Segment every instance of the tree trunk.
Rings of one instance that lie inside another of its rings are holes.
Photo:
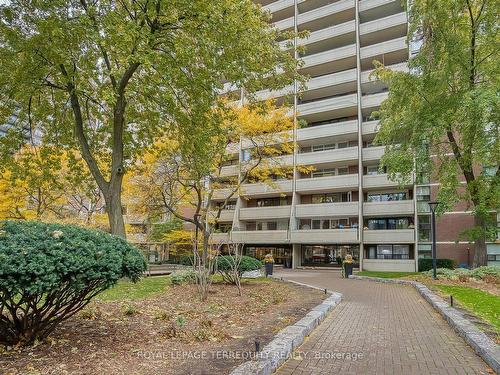
[[[480,216],[476,215],[474,219],[475,226],[480,229],[480,237],[475,238],[475,249],[473,263],[473,268],[487,265],[487,249],[486,242],[485,223],[484,219]]]
[[[111,234],[126,238],[125,226],[122,212],[121,193],[121,184],[118,184],[118,186],[110,187],[108,193],[105,197],[106,203],[106,210],[108,217],[110,228]]]

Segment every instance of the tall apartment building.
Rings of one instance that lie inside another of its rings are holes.
[[[287,267],[318,266],[335,266],[347,254],[353,255],[362,269],[377,271],[417,271],[418,257],[430,257],[430,217],[427,203],[435,193],[436,187],[431,184],[411,184],[401,187],[379,170],[379,163],[385,147],[372,145],[380,123],[372,116],[387,96],[387,88],[380,82],[370,77],[375,59],[394,70],[408,70],[407,61],[418,46],[408,46],[407,39],[408,26],[407,15],[400,0],[260,0],[262,7],[272,13],[272,21],[279,30],[311,31],[308,39],[294,41],[304,46],[302,73],[310,77],[306,90],[298,95],[297,85],[277,92],[263,91],[257,94],[261,99],[276,98],[278,103],[288,94],[294,96],[294,115],[297,121],[293,134],[297,147],[293,155],[284,156],[295,168],[293,178],[276,180],[274,184],[258,183],[243,185],[240,196],[234,198],[222,213],[218,232],[213,234],[213,241],[243,243],[246,254],[260,258],[271,252],[277,262]],[[438,257],[454,258],[460,263],[466,263],[465,256],[457,255],[445,232],[454,226],[445,215],[438,229],[447,240],[438,245]],[[223,170],[223,177],[239,174],[238,164],[248,153],[244,146],[231,150],[232,160]],[[226,198],[228,190],[219,189],[214,196],[214,204]],[[303,174],[297,169],[298,165],[314,166],[314,172]],[[469,224],[470,218],[460,220],[460,229]]]

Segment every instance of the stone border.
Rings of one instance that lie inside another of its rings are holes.
[[[324,290],[330,295],[320,304],[311,309],[305,316],[294,324],[286,327],[275,335],[273,340],[263,347],[261,351],[255,354],[255,360],[245,362],[231,371],[230,375],[270,375],[289,358],[295,349],[302,344],[307,336],[325,319],[328,314],[335,306],[339,304],[342,298],[342,294],[306,284],[275,277],[276,279],[319,290]]]
[[[474,350],[497,374],[500,374],[500,345],[498,345],[484,333],[481,331],[459,311],[452,307],[441,298],[435,294],[426,286],[419,282],[407,280],[393,279],[389,279],[352,275],[348,277],[354,279],[406,285],[412,285],[430,305],[440,313],[448,323]]]

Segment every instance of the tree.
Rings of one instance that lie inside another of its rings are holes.
[[[278,109],[270,102],[263,102],[255,105],[241,108],[231,107],[221,115],[221,110],[212,111],[212,116],[205,115],[202,123],[197,123],[196,117],[193,121],[198,130],[186,136],[179,134],[159,143],[146,154],[138,168],[138,174],[134,179],[137,193],[143,207],[151,211],[170,214],[197,227],[200,234],[200,259],[201,267],[207,264],[211,245],[210,237],[218,223],[222,211],[227,205],[241,190],[242,184],[258,180],[272,185],[272,175],[290,175],[294,169],[279,157],[293,152],[293,144],[290,140],[294,122],[289,116],[287,107]],[[222,175],[224,165],[232,156],[226,150],[240,143],[245,144],[250,157],[240,161],[238,174],[229,178]],[[222,188],[227,189],[227,194],[217,206],[211,205],[215,191]]]
[[[104,198],[112,234],[125,236],[121,199],[123,176],[142,150],[154,143],[168,127],[186,123],[183,118],[192,116],[190,109],[195,102],[198,115],[209,112],[227,81],[252,93],[265,85],[270,88],[279,88],[291,83],[296,76],[298,63],[289,52],[280,48],[277,40],[291,38],[293,34],[281,32],[269,24],[267,16],[251,0],[124,0],[114,1],[88,0],[46,1],[12,0],[0,8],[0,123],[14,112],[18,114],[17,125],[26,124],[41,131],[44,143],[78,148]],[[4,146],[14,148],[20,146],[3,142]],[[192,131],[191,126],[177,131]]]
[[[442,211],[450,207],[460,199],[469,202],[474,213],[475,227],[467,231],[468,236],[475,241],[474,266],[486,265],[487,261],[486,240],[493,227],[491,211],[499,210],[500,202],[500,145],[498,80],[500,76],[498,60],[498,1],[484,0],[449,0],[437,1],[418,0],[413,1],[409,11],[410,23],[410,35],[422,43],[419,53],[409,61],[409,72],[394,72],[381,66],[377,68],[376,75],[389,86],[389,97],[381,106],[381,126],[376,141],[387,146],[382,162],[388,169],[390,177],[408,181],[417,166],[417,175],[428,173],[440,183],[439,198]],[[461,184],[460,180],[465,180],[465,187]]]
[[[102,196],[83,161],[72,150],[64,151],[52,146],[27,144],[22,147],[20,151],[12,156],[12,163],[0,167],[0,192],[0,219],[33,219],[51,221],[78,223],[90,226],[95,224],[95,215],[103,209]]]

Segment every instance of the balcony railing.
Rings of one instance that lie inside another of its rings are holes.
[[[358,202],[339,202],[337,203],[330,203],[308,204],[300,204],[296,206],[295,211],[296,212],[295,216],[299,218],[316,217],[347,216],[358,216]]]
[[[241,231],[237,231],[233,230],[231,234],[231,240],[237,243],[260,244],[268,244],[281,243],[288,242],[287,236],[289,231],[285,230],[281,230]]]
[[[297,230],[291,231],[291,243],[317,244],[328,243],[332,244],[339,243],[356,243],[359,241],[358,232],[358,228],[350,228],[348,229],[336,229],[312,230]]]
[[[364,229],[363,234],[363,242],[377,244],[375,243],[386,244],[409,243],[415,242],[415,229],[401,229],[379,230],[374,230]]]
[[[291,206],[287,205],[288,206],[273,206],[263,207],[241,208],[240,211],[239,216],[241,220],[250,220],[265,219],[282,218],[286,218],[290,216],[291,210]]]
[[[366,216],[389,215],[414,215],[414,200],[402,200],[400,201],[371,202],[367,202],[363,204],[363,214]]]
[[[297,191],[302,193],[309,192],[313,192],[330,191],[342,189],[352,188],[356,188],[358,185],[358,174],[347,174],[349,175],[329,176],[325,177],[309,178],[304,178],[296,180],[296,187]]]

